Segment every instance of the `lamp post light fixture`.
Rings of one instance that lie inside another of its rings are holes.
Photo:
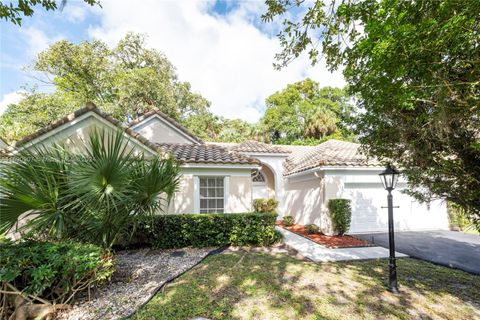
[[[388,221],[389,243],[389,291],[393,293],[398,293],[397,275],[396,268],[395,248],[394,235],[393,207],[393,198],[391,193],[395,188],[399,178],[400,172],[398,171],[389,164],[384,168],[386,169],[379,174],[384,187],[388,192],[387,200],[388,206]]]

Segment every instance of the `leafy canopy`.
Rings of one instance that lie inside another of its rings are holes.
[[[326,138],[335,137],[341,139],[351,137],[351,133],[347,126],[347,122],[353,110],[352,106],[349,102],[349,97],[346,92],[342,89],[330,87],[320,87],[318,83],[308,78],[288,86],[284,89],[269,96],[266,100],[267,109],[261,123],[268,136],[268,140],[277,143],[317,144]]]
[[[110,112],[115,117],[124,121],[157,107],[174,119],[187,123],[190,117],[209,117],[209,102],[199,94],[192,92],[189,83],[179,81],[174,68],[166,57],[158,51],[146,48],[145,39],[141,34],[128,33],[113,49],[101,41],[95,40],[74,44],[65,40],[58,41],[39,54],[31,69],[43,75],[39,80],[56,87],[54,93],[38,93],[34,89],[25,94],[25,98],[17,104],[9,105],[6,111],[0,118],[0,135],[12,142],[39,129],[52,121],[74,111],[88,102],[93,102],[106,112]],[[195,134],[199,130],[195,127],[192,127]]]
[[[277,56],[277,66],[281,68],[304,51],[308,51],[312,63],[317,63],[321,53],[332,70],[344,66],[344,75],[351,93],[356,95],[359,105],[365,110],[356,117],[355,124],[365,149],[372,155],[384,160],[396,162],[407,176],[416,196],[423,200],[439,197],[453,201],[468,211],[471,219],[480,230],[480,34],[479,22],[480,2],[476,0],[437,0],[433,1],[393,0],[349,0],[333,1],[329,6],[318,0],[312,3],[289,0],[267,0],[268,12],[262,16],[265,21],[270,21],[277,16],[282,16],[293,7],[302,7],[304,14],[294,20],[287,17],[279,37],[283,50]]]

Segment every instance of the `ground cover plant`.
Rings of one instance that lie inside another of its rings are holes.
[[[294,220],[293,216],[287,215],[288,216],[284,216],[282,221],[283,225],[288,226],[290,226],[294,224]]]
[[[204,262],[169,285],[163,290],[133,318],[137,320],[156,319],[191,319],[199,316],[211,319],[424,319],[478,319],[480,312],[480,277],[413,259],[399,259],[398,266],[401,295],[393,295],[386,290],[388,271],[384,260],[345,262],[318,264],[299,260],[286,255],[240,251],[208,257]]]
[[[313,224],[307,224],[305,227],[306,230],[308,234],[314,234],[318,232],[319,232],[319,227],[317,225]]]
[[[47,314],[63,308],[67,308],[66,304],[71,303],[77,293],[108,281],[114,270],[114,262],[113,255],[99,247],[91,244],[83,244],[66,241],[61,243],[39,242],[30,240],[19,242],[4,240],[0,244],[0,281],[1,285],[0,300],[0,319],[7,319],[14,311],[16,319],[22,319],[33,318],[43,313]],[[51,306],[56,303],[56,307]]]

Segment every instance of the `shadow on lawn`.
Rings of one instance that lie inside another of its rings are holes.
[[[365,313],[382,315],[392,315],[401,319],[445,319],[460,318],[458,314],[465,315],[465,319],[475,319],[480,316],[480,278],[464,272],[443,267],[419,260],[413,259],[397,259],[399,278],[400,294],[395,295],[387,291],[388,275],[388,259],[382,259],[375,261],[341,262],[330,264],[329,272],[344,278],[346,270],[350,270],[355,283],[350,281],[350,289],[339,289],[337,284],[328,283],[325,293],[336,298],[331,304],[341,305],[346,301],[351,301],[357,314]],[[470,315],[461,312],[463,307],[465,312],[469,313],[467,309],[474,310]],[[344,281],[339,282],[347,287],[349,284]],[[363,285],[362,289],[358,284]]]
[[[384,318],[388,315],[403,319],[461,318],[474,319],[473,311],[468,308],[468,304],[479,310],[480,292],[480,278],[459,271],[448,269],[424,262],[410,259],[400,259],[399,266],[400,295],[394,295],[386,291],[387,275],[387,260],[318,264],[298,260],[284,254],[274,254],[275,249],[263,249],[261,253],[241,250],[207,258],[203,263],[168,286],[164,292],[157,295],[145,308],[141,310],[135,319],[190,319],[196,316],[201,316],[212,319],[303,319],[311,317],[315,319],[376,318]]]

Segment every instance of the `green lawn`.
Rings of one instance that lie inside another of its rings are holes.
[[[394,295],[384,290],[387,279],[387,260],[318,264],[299,260],[284,254],[239,251],[225,253],[207,258],[204,262],[169,285],[145,306],[134,319],[190,319],[195,316],[201,316],[212,319],[395,319],[480,319],[480,277],[413,259],[399,259],[398,264],[401,295]]]

